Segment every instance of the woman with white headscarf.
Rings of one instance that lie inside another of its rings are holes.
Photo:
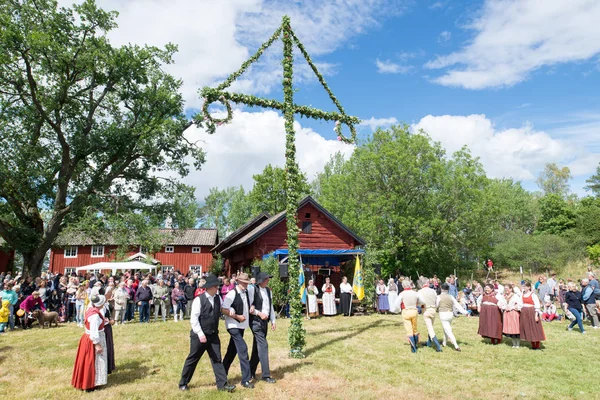
[[[107,347],[104,329],[106,321],[102,314],[102,310],[106,301],[104,295],[95,295],[89,300],[92,306],[87,309],[84,320],[85,332],[80,340],[72,376],[72,386],[78,389],[90,391],[107,383],[108,368],[107,357]]]

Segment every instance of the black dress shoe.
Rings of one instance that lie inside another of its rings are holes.
[[[187,391],[188,389],[187,385],[180,385],[179,388],[179,390],[183,391]]]
[[[220,391],[233,392],[235,388],[235,385],[232,385],[228,383],[222,387],[218,389]]]
[[[246,382],[242,382],[241,385],[242,386],[249,389],[253,389],[254,388],[254,384],[248,381]]]
[[[267,383],[276,383],[276,380],[270,377],[263,377],[262,380]]]

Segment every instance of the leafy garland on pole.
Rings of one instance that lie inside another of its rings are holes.
[[[266,43],[260,46],[255,54],[242,64],[241,68],[230,76],[216,88],[204,87],[201,92],[204,102],[201,112],[193,119],[196,124],[203,127],[211,134],[215,132],[217,126],[231,121],[233,116],[230,101],[252,107],[259,107],[275,109],[283,113],[285,122],[286,142],[286,213],[289,279],[291,324],[288,333],[288,339],[290,347],[290,357],[304,358],[303,349],[306,343],[305,332],[302,325],[302,306],[298,279],[301,266],[299,262],[298,251],[299,246],[298,237],[299,229],[297,221],[298,192],[300,173],[296,158],[295,134],[293,125],[295,114],[310,118],[329,121],[336,121],[335,128],[339,140],[345,143],[353,143],[357,140],[354,125],[361,121],[356,117],[347,115],[311,59],[305,48],[291,29],[289,16],[284,16],[281,25]],[[266,49],[281,37],[283,44],[283,84],[284,102],[248,95],[224,91],[255,62],[259,59]],[[312,107],[297,105],[293,103],[293,53],[294,43],[303,56],[337,108],[339,112],[326,112]],[[226,107],[227,113],[226,118],[216,119],[209,114],[209,105],[215,102],[220,102]],[[342,125],[349,126],[350,137],[343,136]]]

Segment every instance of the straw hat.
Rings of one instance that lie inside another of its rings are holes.
[[[238,275],[236,280],[239,282],[248,284],[249,282],[249,276],[247,273],[243,273],[243,272]]]

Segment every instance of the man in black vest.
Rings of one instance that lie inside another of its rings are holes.
[[[185,361],[179,386],[180,390],[184,391],[189,390],[187,386],[192,377],[198,362],[205,351],[207,351],[211,361],[216,380],[217,386],[220,391],[226,391],[231,392],[235,389],[235,385],[230,385],[227,381],[227,375],[221,360],[221,349],[218,328],[221,310],[221,302],[218,293],[219,280],[213,275],[209,275],[206,279],[205,287],[207,291],[193,300],[190,320],[192,328],[190,335],[190,353]]]
[[[261,379],[268,383],[276,383],[275,379],[271,378],[269,364],[268,345],[267,338],[269,321],[272,329],[276,330],[275,315],[272,298],[272,292],[267,286],[272,275],[263,272],[259,272],[256,277],[257,285],[249,287],[250,300],[252,305],[250,310],[251,318],[251,328],[254,336],[252,353],[250,360],[251,375],[255,379],[257,366],[260,360],[262,374]]]
[[[248,291],[249,278],[247,273],[240,273],[237,278],[238,284],[235,289],[228,292],[223,302],[222,309],[222,313],[226,316],[225,322],[230,338],[229,344],[225,355],[223,359],[223,365],[227,374],[230,367],[237,354],[240,364],[242,375],[241,385],[246,388],[253,389],[254,385],[251,381],[251,376],[247,345],[243,338],[245,329],[249,327],[249,317],[250,303]]]

